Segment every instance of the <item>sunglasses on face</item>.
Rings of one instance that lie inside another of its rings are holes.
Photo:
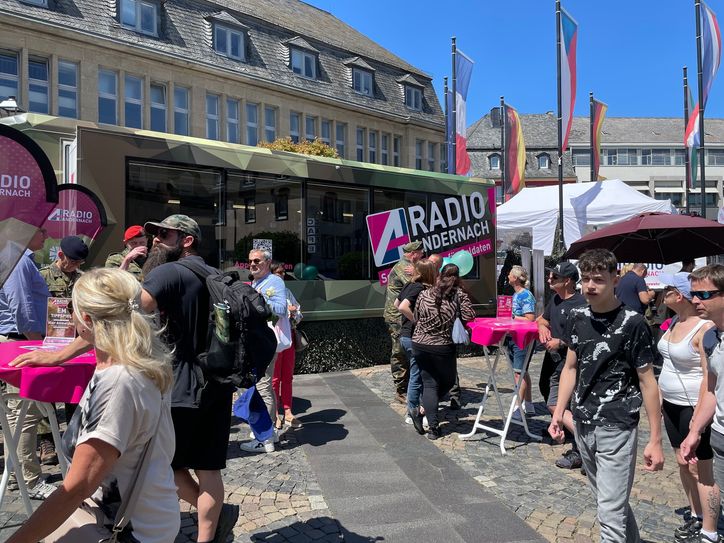
[[[169,236],[171,232],[177,232],[176,230],[164,228],[160,228],[157,233],[156,236],[160,239],[165,239]]]
[[[553,281],[559,281],[563,278],[560,276],[555,274],[551,274],[550,276],[550,280]]]
[[[257,265],[265,261],[264,259],[255,258],[253,259],[249,259],[248,262],[250,264],[257,264]]]
[[[708,300],[712,298],[723,291],[719,290],[708,290],[696,291],[692,290],[691,293],[692,298],[696,297],[703,301]]]

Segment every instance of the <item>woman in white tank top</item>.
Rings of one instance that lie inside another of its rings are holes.
[[[666,287],[663,300],[667,307],[673,310],[676,314],[670,327],[657,344],[664,361],[659,381],[665,427],[676,457],[683,488],[689,500],[691,516],[675,533],[675,540],[684,540],[691,534],[702,531],[716,541],[716,526],[719,513],[719,490],[714,481],[712,460],[713,452],[709,443],[710,428],[704,433],[697,454],[701,454],[698,464],[688,464],[680,455],[680,445],[689,432],[689,424],[695,411],[700,393],[706,391],[707,369],[706,355],[703,351],[702,340],[704,332],[713,326],[712,322],[701,319],[692,303],[688,273],[679,273],[672,275],[662,275],[659,279]],[[714,503],[717,507],[709,507],[709,503]]]

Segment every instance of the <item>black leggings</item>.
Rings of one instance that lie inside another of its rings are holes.
[[[420,371],[423,384],[422,403],[430,427],[438,427],[438,421],[437,411],[439,400],[447,394],[456,382],[457,368],[456,354],[454,349],[449,353],[436,353],[414,350],[415,359]]]

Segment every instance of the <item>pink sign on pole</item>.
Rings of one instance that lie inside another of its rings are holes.
[[[51,163],[38,144],[21,132],[7,125],[0,125],[0,285],[1,287],[58,200],[57,181]]]
[[[512,296],[499,295],[497,298],[497,319],[512,319],[513,315],[512,310]]]

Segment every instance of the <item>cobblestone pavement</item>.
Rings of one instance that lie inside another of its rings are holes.
[[[459,411],[442,410],[443,438],[434,442],[442,451],[549,541],[582,543],[598,539],[598,529],[594,502],[585,478],[577,471],[557,469],[553,462],[570,446],[553,444],[546,434],[549,417],[536,388],[542,355],[536,354],[531,367],[537,415],[528,419],[531,431],[545,436],[542,442],[532,442],[519,427],[514,426],[507,441],[508,455],[500,455],[497,437],[479,433],[470,441],[460,441],[455,434],[469,431],[484,391],[487,374],[483,358],[460,359],[459,371],[463,390],[463,409]],[[223,473],[228,502],[239,504],[241,513],[234,531],[234,542],[301,543],[315,541],[359,541],[360,537],[349,533],[332,517],[306,456],[306,452],[293,429],[284,433],[277,451],[270,454],[251,454],[240,451],[237,444],[248,439],[248,428],[234,419],[227,468]],[[666,461],[664,471],[653,473],[637,470],[631,501],[643,537],[650,542],[671,542],[674,528],[680,524],[686,501],[680,486],[677,467],[670,447],[664,438]],[[402,423],[404,407],[395,401],[388,366],[378,366],[353,371],[376,394],[400,414],[401,431],[415,431]],[[0,543],[5,541],[26,518],[18,492],[8,492],[0,512]],[[182,529],[175,543],[194,542],[196,533],[196,514],[186,506],[182,515]],[[497,381],[509,393],[513,384],[504,364]],[[496,403],[490,401],[485,419],[500,422]],[[646,417],[642,416],[639,456],[648,437]],[[58,468],[45,469],[54,481],[59,479]],[[302,399],[298,402],[302,413],[309,409],[309,403]],[[31,501],[36,508],[41,502]]]
[[[542,442],[533,442],[519,426],[513,425],[506,442],[507,455],[500,455],[499,438],[479,431],[470,441],[460,441],[456,434],[470,431],[483,395],[488,377],[487,367],[483,358],[458,359],[462,392],[463,408],[459,411],[441,410],[442,439],[433,442],[489,491],[499,498],[548,541],[581,543],[597,540],[599,534],[595,504],[585,476],[577,470],[566,470],[555,467],[554,462],[570,445],[557,445],[546,435],[550,417],[538,389],[537,383],[543,354],[537,353],[530,364],[536,416],[527,418],[531,433],[545,436]],[[639,437],[638,467],[631,497],[631,504],[644,540],[652,542],[673,541],[673,530],[682,523],[682,516],[688,503],[681,488],[677,465],[668,441],[664,435],[665,466],[662,472],[650,473],[642,469],[642,453],[649,436],[647,419],[643,409]],[[405,407],[395,402],[388,368],[378,366],[353,372],[403,417]],[[497,405],[490,397],[483,418],[494,426],[502,427]],[[513,388],[508,364],[501,364],[504,369],[496,374],[499,387],[509,393]],[[510,394],[502,394],[510,402]]]

